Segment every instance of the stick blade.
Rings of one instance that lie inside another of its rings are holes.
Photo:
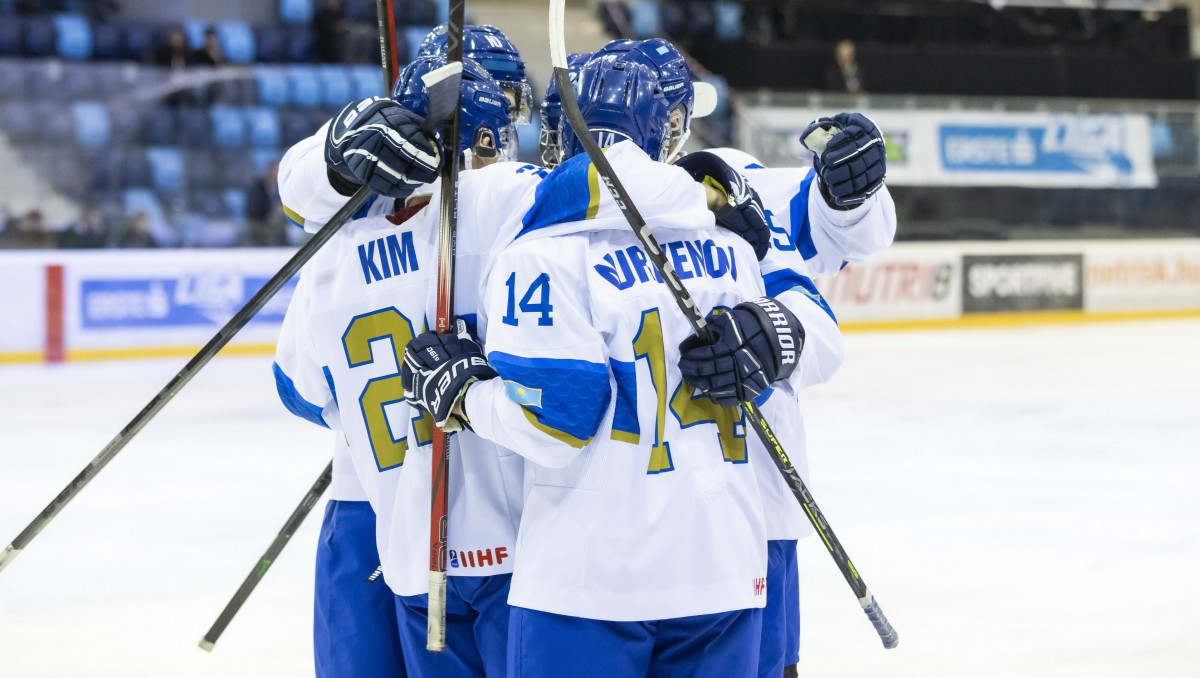
[[[451,62],[422,76],[429,102],[429,108],[423,129],[428,135],[444,122],[450,119],[454,111],[458,107],[461,94],[462,66],[461,62]]]

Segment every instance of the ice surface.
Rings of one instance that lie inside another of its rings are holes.
[[[845,365],[834,381],[805,395],[814,495],[901,637],[900,648],[885,652],[834,565],[815,538],[801,544],[803,676],[923,677],[1192,676],[1200,665],[1200,346],[1200,321],[1166,321],[1036,328],[850,334]],[[0,576],[0,675],[17,678],[51,676],[311,676],[311,571],[320,507],[311,516],[209,655],[197,642],[328,460],[331,434],[286,413],[276,400],[267,358],[221,358],[210,364]],[[7,544],[185,362],[156,360],[56,366],[2,366],[0,376],[0,541]]]

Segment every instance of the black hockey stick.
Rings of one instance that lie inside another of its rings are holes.
[[[332,479],[332,461],[330,461],[316,481],[293,512],[271,544],[199,643],[199,648],[211,652],[220,636],[255,588],[329,485]],[[381,49],[381,67],[385,96],[390,95],[397,71],[397,61],[395,45],[394,14],[391,0],[377,0],[377,24]]]
[[[437,428],[433,435],[431,459],[431,503],[429,553],[429,586],[427,610],[427,650],[437,652],[445,650],[446,634],[446,621],[448,517],[449,455],[449,435]],[[461,105],[461,87],[455,87],[454,107],[443,130],[445,158],[441,173],[437,287],[435,331],[441,333],[452,332],[455,252],[456,247],[458,175]],[[458,66],[461,72],[464,26],[464,0],[449,0],[447,32],[447,67]]]
[[[271,544],[247,576],[239,588],[199,643],[200,648],[210,652],[225,629],[263,577],[330,484],[332,477],[332,460],[293,512]]]
[[[679,307],[700,336],[707,336],[709,332],[704,316],[683,285],[671,261],[667,258],[598,145],[592,137],[580,110],[567,68],[564,28],[564,0],[550,0],[550,47],[553,70],[560,93],[563,114],[610,193],[615,203],[631,226],[643,249],[667,284]],[[740,405],[763,444],[772,454],[772,458],[855,594],[886,648],[890,649],[898,646],[898,635],[887,619],[834,534],[788,456],[754,401],[746,401]]]

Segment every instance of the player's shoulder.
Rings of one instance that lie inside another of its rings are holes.
[[[517,190],[526,186],[536,186],[549,175],[549,170],[534,164],[508,161],[494,163],[484,167],[462,172],[460,176],[460,191]]]

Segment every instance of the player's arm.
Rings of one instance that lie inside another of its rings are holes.
[[[894,238],[897,223],[894,203],[886,187],[886,150],[883,135],[870,119],[858,113],[841,113],[831,117],[815,120],[801,134],[801,142],[814,153],[813,170],[802,182],[801,192],[808,188],[809,197],[806,211],[791,214],[793,231],[810,233],[809,251],[805,252],[806,265],[817,277],[833,277],[846,262],[860,261],[889,247]],[[806,220],[808,224],[796,223]]]
[[[415,405],[432,412],[436,421],[456,415],[477,434],[544,466],[559,467],[569,464],[598,431],[612,399],[606,347],[600,334],[592,327],[587,290],[577,264],[584,259],[570,250],[585,245],[578,240],[543,239],[517,242],[500,253],[484,289],[483,311],[488,317],[487,360],[497,375],[493,378],[476,378],[467,383],[451,370],[442,369],[445,397],[432,393],[424,397],[414,391],[417,379],[431,356],[421,352],[421,337],[410,343],[405,356],[405,379],[413,379],[413,390],[406,382],[406,397],[413,391]],[[473,360],[482,357],[482,350],[472,355],[460,354]],[[462,362],[459,374],[467,375],[469,365]]]
[[[433,181],[442,162],[437,140],[425,136],[420,129],[423,119],[390,99],[375,97],[352,102],[314,134],[291,147],[280,162],[279,175],[280,198],[288,219],[308,232],[317,232],[360,186],[366,185],[379,195],[396,198],[405,198],[419,185]]]
[[[320,361],[312,340],[310,306],[311,292],[308,277],[302,273],[281,328],[273,368],[278,395],[286,408],[295,415],[324,427],[337,429],[341,427],[340,417],[332,388],[329,370]]]

